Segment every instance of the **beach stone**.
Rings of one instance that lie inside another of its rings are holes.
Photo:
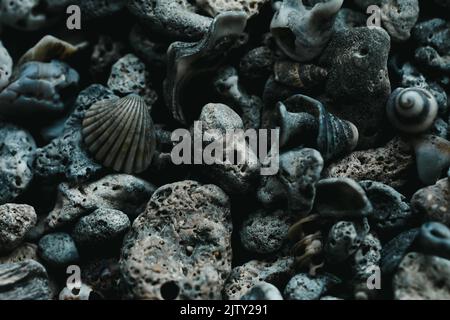
[[[53,229],[74,222],[79,218],[90,213],[95,210],[100,208],[120,210],[132,219],[138,216],[143,210],[144,206],[156,188],[146,181],[131,175],[123,174],[112,174],[93,182],[87,183],[72,187],[67,183],[63,183],[58,186],[58,194],[55,206],[46,219],[46,227]]]
[[[3,168],[0,172],[0,205],[15,199],[25,191],[29,185],[33,177],[32,163],[33,163],[36,146],[34,139],[28,132],[13,125],[4,123],[0,123],[0,168]]]
[[[36,150],[35,171],[36,175],[49,180],[56,180],[64,178],[71,182],[75,182],[80,183],[88,180],[100,173],[103,167],[92,159],[85,148],[81,132],[81,125],[85,111],[98,101],[117,97],[110,90],[100,85],[95,84],[82,91],[79,95],[75,103],[75,110],[68,119],[63,130],[61,136],[53,140],[47,145]]]
[[[27,260],[16,263],[0,264],[0,300],[51,300],[51,290],[46,270],[41,264],[33,260]]]
[[[62,267],[78,262],[79,258],[78,250],[72,238],[68,233],[59,232],[55,233],[48,234],[41,238],[38,245],[38,252],[40,257],[48,264],[53,267]]]
[[[420,215],[427,220],[440,222],[444,224],[448,227],[450,227],[450,183],[449,179],[445,178],[440,180],[434,185],[421,189],[414,194],[411,200],[411,205],[412,209],[415,213]]]
[[[450,23],[445,20],[438,18],[434,18],[419,23],[414,27],[413,32],[413,38],[419,46],[429,46],[437,50],[438,53],[442,55],[446,55],[450,54]]]
[[[378,181],[398,190],[406,186],[410,180],[412,176],[416,176],[413,151],[407,142],[399,138],[394,138],[383,147],[362,151],[356,151],[329,166],[325,171],[324,175],[327,177],[344,177],[351,178],[357,181],[366,180]]]
[[[36,244],[30,243],[24,243],[15,249],[10,253],[8,255],[0,256],[0,264],[15,263],[21,262],[27,260],[32,260],[39,261],[37,252],[38,248]]]
[[[260,210],[249,215],[245,220],[240,231],[240,236],[242,244],[246,249],[252,252],[264,254],[274,253],[280,250],[287,237],[288,231],[292,223],[292,218],[287,214],[280,210],[273,212],[267,212],[263,210]]]
[[[371,268],[375,266],[379,266],[381,258],[382,245],[376,235],[372,233],[368,233],[362,242],[361,245],[355,253],[352,258],[352,267],[354,275],[356,279],[366,280],[372,275]]]
[[[2,41],[0,41],[0,91],[8,85],[11,74],[12,76],[13,61],[9,53],[2,43]]]
[[[266,261],[252,260],[240,266],[238,266],[233,269],[224,286],[224,298],[228,300],[239,300],[253,287],[261,282],[266,282],[274,285],[279,289],[284,288],[295,272],[293,268],[294,259],[291,257],[283,257],[273,261]]]
[[[284,291],[284,297],[288,300],[317,300],[329,290],[333,286],[340,282],[336,277],[325,274],[312,277],[305,273],[301,273],[294,276],[288,283]]]
[[[258,80],[262,79],[266,80],[273,72],[273,66],[275,62],[275,56],[271,49],[265,46],[260,46],[249,51],[244,55],[240,62],[239,73],[244,78],[252,80]]]
[[[109,1],[101,0],[80,0],[76,2],[80,7],[80,8],[83,13],[83,19],[94,19],[101,18],[112,15],[118,12],[125,7],[127,0],[107,0]]]
[[[0,252],[8,252],[19,246],[24,239],[27,232],[36,224],[37,216],[33,207],[23,204],[5,204],[0,206]]]
[[[188,180],[162,186],[154,192],[145,211],[134,222],[131,230],[124,239],[120,263],[123,282],[127,298],[164,300],[179,299],[222,299],[221,291],[224,282],[231,270],[231,235],[232,229],[229,198],[220,188],[214,185],[202,185],[197,182]]]
[[[221,13],[228,11],[242,11],[246,12],[249,17],[253,16],[258,14],[261,6],[270,1],[268,0],[195,0],[197,6],[204,10],[213,17]]]
[[[91,248],[96,247],[100,247],[106,244],[111,245],[114,240],[121,240],[122,237],[130,227],[130,220],[126,214],[118,210],[102,208],[99,208],[92,213],[81,218],[76,224],[72,233],[74,239],[78,246]]]
[[[381,254],[381,260],[380,262],[382,273],[388,275],[394,273],[403,258],[411,248],[419,233],[419,228],[415,228],[410,230],[402,232],[383,246]]]
[[[282,294],[280,292],[278,288],[271,284],[263,281],[264,282],[261,282],[256,285],[251,289],[243,296],[242,296],[241,300],[283,300]]]
[[[403,258],[398,270],[393,279],[393,285],[394,295],[396,300],[450,300],[450,260],[434,256],[425,255],[415,252],[411,252]]]
[[[387,63],[390,47],[390,38],[387,32],[380,28],[357,27],[359,28],[344,29],[335,33],[320,59],[319,65],[329,71],[326,83],[326,94],[333,100],[328,107],[338,117],[351,122],[358,128],[359,134],[358,146],[363,149],[372,148],[376,146],[386,125],[384,118],[384,110],[391,92],[390,81],[388,75]]]

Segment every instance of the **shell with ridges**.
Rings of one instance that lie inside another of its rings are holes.
[[[289,61],[277,61],[274,66],[274,72],[275,80],[280,83],[293,87],[298,88],[312,88],[324,83],[327,77],[327,70],[312,64],[302,64]]]
[[[432,94],[426,90],[421,88],[412,87],[410,88],[398,88],[392,93],[386,107],[387,115],[390,121],[394,127],[403,132],[410,133],[420,133],[424,132],[430,128],[437,116],[438,112],[438,105],[436,100]]]
[[[89,151],[93,154],[94,158],[105,166],[111,168],[116,171],[128,173],[139,173],[147,169],[151,162],[155,148],[155,138],[153,124],[148,108],[143,99],[135,94],[131,94],[121,99],[111,99],[98,102],[91,106],[85,115],[82,125],[83,127],[82,132],[84,141]]]

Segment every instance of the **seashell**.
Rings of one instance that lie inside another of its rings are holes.
[[[290,58],[296,61],[302,62],[309,61],[317,57],[322,52],[332,35],[335,18],[343,3],[343,0],[332,0],[315,4],[311,9],[307,8],[303,5],[302,0],[283,0],[272,20],[270,28],[273,35],[280,49]]]
[[[147,169],[151,162],[155,149],[156,142],[154,133],[152,120],[144,100],[135,94],[131,94],[121,99],[115,99],[103,100],[94,104],[86,111],[82,125],[82,135],[87,148],[93,155],[96,160],[106,167],[112,168],[113,170],[128,173],[139,173]]]
[[[438,105],[433,95],[425,89],[419,88],[397,88],[391,95],[387,103],[386,109],[388,118],[394,127],[403,132],[408,133],[422,133],[429,129],[432,125],[438,114]]]
[[[297,142],[295,143],[307,142],[312,136],[315,141],[314,145],[321,153],[325,161],[335,158],[352,151],[356,148],[359,136],[357,128],[351,122],[343,120],[326,111],[322,103],[309,97],[302,95],[294,95],[283,103],[278,103],[278,112],[276,115],[276,123],[280,128],[280,146],[284,146],[290,143]],[[297,112],[288,112],[286,106],[293,108]]]
[[[53,60],[66,60],[77,52],[85,43],[78,46],[74,46],[69,43],[59,39],[50,35],[47,35],[40,40],[37,44],[26,52],[20,59],[17,65],[17,67],[31,61],[45,62],[49,62]]]
[[[422,225],[417,240],[420,251],[426,254],[438,256],[446,259],[450,259],[450,229],[445,225],[441,223],[437,222],[429,222]]]
[[[244,30],[247,22],[247,15],[242,12],[233,12],[229,11],[218,15],[214,20],[206,36],[200,41],[196,43],[190,43],[176,42],[171,45],[168,50],[168,62],[167,77],[164,82],[164,94],[165,100],[175,119],[184,124],[188,123],[180,100],[183,92],[183,88],[186,83],[196,75],[203,72],[212,70],[218,67],[226,54],[234,48],[243,44],[243,37],[246,41]]]
[[[77,72],[66,64],[58,61],[53,61],[49,63],[35,62],[28,62],[18,68],[15,73],[9,84],[4,90],[0,92],[0,114],[9,118],[18,119],[36,117],[35,120],[41,120],[45,121],[54,116],[57,117],[61,116],[65,109],[65,106],[61,94],[64,89],[69,89],[77,85],[79,80],[79,76]]]
[[[352,179],[346,178],[327,178],[319,181],[316,186],[316,190],[315,209],[320,216],[338,219],[345,218],[350,218],[367,217],[372,213],[373,209],[372,205],[367,196],[364,190],[357,182]]]
[[[11,57],[1,41],[0,42],[0,91],[8,85],[10,77],[11,77],[12,73],[13,62]]]
[[[322,68],[312,64],[302,65],[302,64],[289,61],[277,61],[274,66],[274,70],[275,80],[280,83],[291,87],[300,88],[298,89],[307,88],[312,88],[324,83],[326,79],[328,74],[326,70]]]
[[[205,36],[212,21],[212,18],[204,16],[195,12],[196,8],[190,3],[194,2],[190,0],[154,0],[150,3],[140,0],[128,0],[126,5],[130,12],[138,18],[143,25],[149,28],[157,34],[178,40],[187,41],[196,41]]]
[[[415,152],[418,176],[422,183],[429,185],[435,184],[447,169],[450,165],[450,141],[437,136],[425,135],[426,136],[421,136],[412,140]]]

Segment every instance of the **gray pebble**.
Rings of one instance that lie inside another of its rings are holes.
[[[333,276],[329,275],[321,275],[314,277],[308,276],[310,275],[304,273],[300,273],[293,277],[288,283],[284,291],[284,297],[288,300],[318,300],[322,296],[332,287],[340,282],[340,280]]]
[[[384,245],[381,254],[381,267],[382,273],[388,275],[394,273],[403,258],[410,249],[412,245],[419,233],[419,229],[411,229],[400,234],[396,237]]]
[[[37,218],[34,208],[28,205],[22,204],[6,204],[0,206],[0,253],[11,251],[17,247],[24,239],[27,232],[36,224]]]
[[[38,246],[39,250],[39,256],[47,263],[51,266],[56,267],[63,267],[75,263],[79,260],[79,256],[77,248],[72,238],[69,234],[60,232],[61,233],[54,233],[46,235],[40,239]]]
[[[242,296],[241,300],[283,300],[283,298],[278,288],[271,284],[263,281],[253,287],[243,296]]]

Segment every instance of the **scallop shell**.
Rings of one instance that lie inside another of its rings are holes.
[[[392,93],[386,107],[387,115],[393,126],[399,130],[406,133],[420,133],[424,132],[430,128],[437,117],[438,111],[438,105],[436,100],[430,92],[421,88],[411,87],[413,88],[398,88]]]
[[[147,169],[151,162],[155,149],[155,137],[153,123],[149,113],[149,109],[142,98],[134,94],[132,94],[120,99],[113,99],[100,101],[91,106],[85,115],[82,125],[82,133],[85,144],[96,160],[106,167],[112,168],[114,171],[129,173],[139,173]]]

